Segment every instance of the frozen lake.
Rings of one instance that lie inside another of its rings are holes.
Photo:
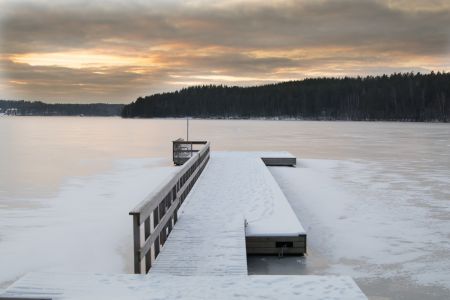
[[[308,233],[309,255],[305,258],[272,258],[254,257],[249,260],[249,272],[255,274],[339,274],[352,276],[371,299],[446,299],[450,293],[450,124],[402,123],[209,120],[190,120],[190,138],[211,140],[213,151],[231,150],[288,151],[300,158],[298,168],[270,168]],[[119,118],[39,117],[1,117],[0,122],[0,288],[28,271],[41,270],[112,272],[129,272],[131,257],[131,220],[127,212],[174,169],[170,166],[171,140],[185,135],[185,120],[123,120]],[[99,209],[106,205],[111,208],[107,211]],[[99,239],[94,233],[99,231],[103,233]]]

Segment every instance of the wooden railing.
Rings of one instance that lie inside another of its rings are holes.
[[[138,274],[142,273],[142,265],[145,261],[145,274],[150,270],[152,262],[158,255],[160,251],[177,220],[177,216],[178,210],[181,205],[208,162],[210,154],[210,143],[207,142],[204,147],[192,156],[179,170],[176,175],[163,184],[148,196],[132,210],[129,214],[133,216],[134,261],[134,272]]]

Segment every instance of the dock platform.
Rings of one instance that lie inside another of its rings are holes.
[[[275,276],[247,275],[247,254],[302,255],[306,253],[306,233],[266,165],[295,165],[296,158],[285,152],[214,152],[209,157],[209,152],[199,152],[198,161],[188,162],[183,170],[194,178],[179,176],[163,187],[164,193],[159,196],[162,200],[154,205],[143,203],[134,212],[135,235],[138,239],[135,270],[140,271],[142,263],[149,274],[92,274],[30,273],[11,285],[1,297],[15,297],[63,299],[104,298],[108,297],[128,299],[255,299],[367,299],[352,279],[345,276]],[[140,224],[145,224],[145,234],[141,233]],[[184,188],[182,184],[189,184],[189,189]],[[157,237],[152,237],[152,233],[157,233]],[[160,219],[167,223],[158,223]]]
[[[160,273],[178,275],[247,275],[247,254],[286,254],[296,252],[303,255],[306,251],[306,233],[290,207],[285,197],[261,158],[264,153],[227,152],[211,154],[211,159],[199,180],[189,194],[179,212],[178,222],[172,231],[154,266],[150,269],[150,273]],[[290,242],[292,247],[285,247]],[[285,153],[279,153],[280,158]]]

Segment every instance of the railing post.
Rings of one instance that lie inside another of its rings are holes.
[[[164,245],[167,237],[167,233],[166,232],[167,226],[164,226],[160,234],[160,241],[161,245]]]
[[[150,270],[151,266],[151,258],[152,254],[151,247],[145,255],[145,259],[146,273]],[[147,240],[150,236],[151,232],[150,215],[145,221],[145,225],[144,223],[145,229],[145,240]]]
[[[156,237],[154,244],[154,252],[155,260],[158,255],[159,255],[160,249],[160,242],[159,237],[160,236]],[[154,224],[154,228],[156,228],[159,223],[159,209],[158,207],[154,209],[153,214]]]
[[[170,234],[172,230],[173,226],[173,216],[169,219],[168,224],[168,233]]]
[[[139,214],[135,214],[134,216],[133,214],[133,229],[134,249],[134,273],[136,274],[140,274],[141,272],[140,248],[141,247],[140,234],[140,216]]]

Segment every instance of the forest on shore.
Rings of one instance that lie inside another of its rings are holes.
[[[329,78],[316,78],[250,87],[210,85],[188,87],[178,91],[142,97],[123,107],[122,117],[127,118],[181,117],[212,118],[277,118],[315,120],[375,120],[398,121],[431,121],[450,122],[450,73],[432,72],[428,74],[414,73],[398,73],[390,75],[359,77]]]
[[[54,104],[50,104],[39,101],[26,101],[22,100],[18,101],[8,100],[0,100],[0,113],[11,115],[32,116],[120,116],[122,110],[124,106],[123,104],[109,104],[103,103],[81,104],[66,104],[60,103]]]

